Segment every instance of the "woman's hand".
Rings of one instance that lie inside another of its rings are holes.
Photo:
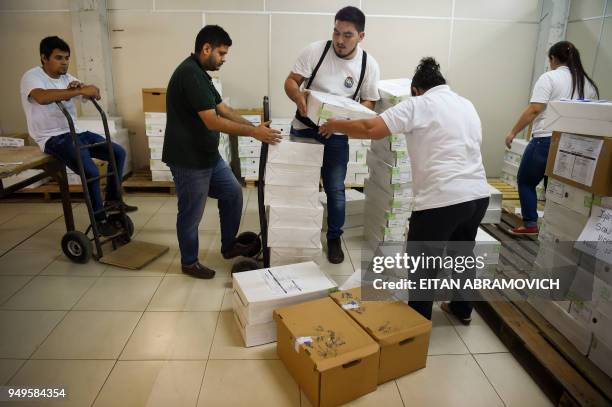
[[[516,136],[516,134],[514,134],[511,132],[509,132],[506,137],[505,139],[505,143],[508,149],[510,149],[513,140]]]

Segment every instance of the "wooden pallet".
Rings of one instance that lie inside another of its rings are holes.
[[[502,194],[502,200],[519,200],[519,195],[517,189],[513,186],[504,182],[499,179],[495,178],[490,178],[492,179],[488,179],[489,184],[500,191]]]
[[[149,170],[139,170],[134,172],[129,178],[125,179],[122,185],[126,192],[148,192],[163,193],[175,195],[176,191],[174,182],[170,181],[153,181],[151,178],[151,174]]]
[[[582,354],[529,304],[524,301],[510,301],[504,293],[481,292],[484,301],[475,302],[475,307],[485,320],[552,401],[557,405],[582,406],[612,406],[612,379],[603,372]],[[517,237],[507,234],[506,230],[520,224],[520,219],[513,214],[503,213],[501,225],[481,225],[487,232],[502,242],[499,268],[507,277],[524,277],[527,269],[532,267],[537,251],[537,238],[527,236]]]

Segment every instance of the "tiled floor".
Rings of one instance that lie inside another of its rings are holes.
[[[127,200],[140,208],[133,218],[137,231],[137,239],[169,245],[170,251],[143,270],[131,271],[103,265],[92,261],[86,265],[73,264],[64,257],[59,246],[64,227],[60,204],[0,204],[0,385],[41,386],[65,386],[71,396],[59,406],[311,406],[277,356],[274,344],[245,349],[231,313],[231,262],[221,258],[216,202],[208,202],[200,233],[201,260],[219,272],[213,281],[193,279],[181,273],[175,231],[176,199],[172,197],[132,195]],[[470,327],[458,325],[435,307],[427,368],[380,386],[377,391],[352,402],[352,406],[548,406],[550,402],[483,321],[476,314]],[[362,241],[360,230],[350,230],[343,236],[347,257],[342,265],[332,265],[321,259],[321,267],[340,284],[359,266]],[[245,190],[245,213],[241,229],[258,229],[256,190]],[[83,205],[74,205],[77,225],[87,225],[87,217]],[[44,405],[19,402],[17,406]]]

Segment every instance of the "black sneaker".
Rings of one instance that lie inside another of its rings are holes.
[[[204,266],[201,263],[197,262],[190,266],[182,265],[182,272],[189,275],[197,278],[206,279],[212,279],[215,275],[215,271]]]
[[[338,264],[344,262],[344,254],[342,248],[341,238],[334,239],[328,239],[327,244],[328,247],[327,252],[328,261],[333,264]]]
[[[112,225],[111,223],[106,220],[101,220],[103,221],[98,221],[96,225],[99,232],[102,236],[106,237],[110,237],[118,234],[119,230]]]
[[[128,213],[134,212],[138,210],[138,207],[126,204],[125,202],[113,201],[108,201],[104,202],[104,204],[105,209],[109,212],[119,212],[122,206],[124,210],[127,214]]]

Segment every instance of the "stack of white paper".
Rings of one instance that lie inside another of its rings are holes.
[[[256,270],[233,274],[233,308],[237,323],[247,347],[276,341],[276,328],[273,322],[273,311],[278,308],[319,298],[325,297],[329,290],[338,287],[313,261]]]
[[[525,149],[529,143],[529,141],[522,139],[517,139],[515,138],[512,143],[510,149],[506,149],[502,166],[502,171],[500,179],[506,183],[518,189],[517,179],[518,171]],[[536,188],[536,192],[538,197],[538,200],[543,201],[545,200],[545,192],[543,180]]]
[[[349,161],[347,167],[347,172],[345,178],[345,185],[348,187],[363,187],[364,183],[364,180],[368,178],[369,173],[366,161],[367,152],[371,142],[370,140],[348,139],[349,147]]]
[[[259,172],[259,160],[261,149],[261,141],[258,140],[251,137],[239,136],[238,139],[238,157],[240,162],[241,176],[246,180],[257,180]],[[243,115],[241,116],[255,126],[259,126],[261,123],[261,115]]]
[[[270,260],[272,266],[288,264],[297,259],[304,261],[319,257],[322,247],[320,237],[323,214],[323,208],[318,200],[318,195],[320,172],[323,159],[323,145],[319,143],[313,143],[286,139],[278,144],[269,146],[265,178],[264,202],[268,205],[268,244],[271,256]]]

